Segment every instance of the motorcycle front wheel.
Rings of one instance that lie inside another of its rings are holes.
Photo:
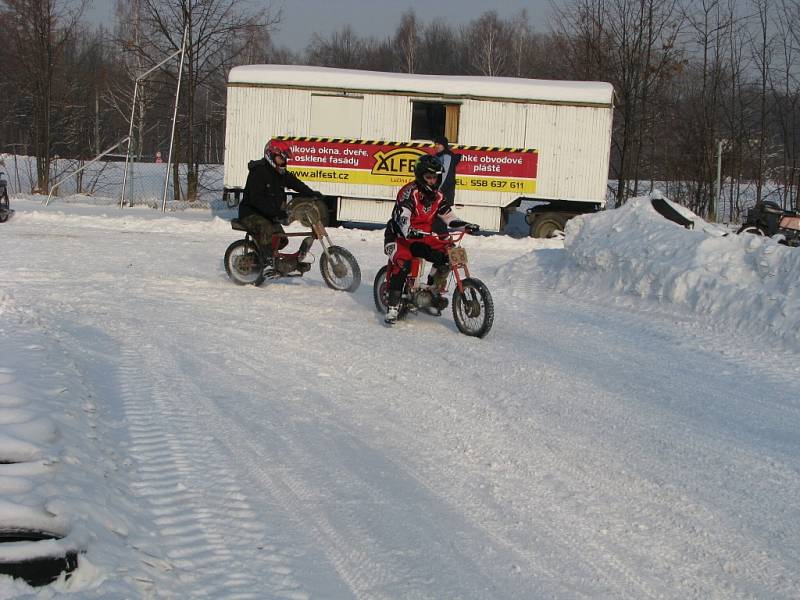
[[[469,336],[483,338],[489,333],[493,324],[494,316],[494,308],[492,296],[483,282],[475,278],[468,278],[462,281],[462,291],[456,289],[453,295],[452,311],[455,322],[460,332]]]
[[[338,246],[332,246],[320,257],[320,270],[325,283],[332,289],[339,291],[353,292],[359,287],[361,279],[361,272],[358,263],[353,255],[347,250]]]
[[[265,279],[263,263],[254,243],[247,239],[241,239],[232,243],[225,252],[224,261],[225,269],[230,279],[237,285],[261,285]]]

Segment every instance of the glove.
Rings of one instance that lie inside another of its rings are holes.
[[[467,223],[464,227],[465,231],[469,234],[475,234],[479,232],[480,228],[477,224]]]
[[[394,242],[389,242],[384,245],[384,251],[386,255],[387,256],[391,257],[394,253],[396,249],[396,243]]]
[[[425,237],[426,233],[418,230],[412,229],[411,229],[406,237],[408,239],[420,239],[424,237]]]

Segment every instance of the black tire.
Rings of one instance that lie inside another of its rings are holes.
[[[227,248],[224,258],[225,269],[230,279],[237,285],[253,285],[258,286],[262,284],[265,278],[263,261],[254,243],[247,239],[241,239],[234,242]]]
[[[324,226],[329,225],[329,216],[328,209],[323,201],[304,198],[298,198],[292,201],[291,206],[290,222],[297,221],[306,227],[311,227],[314,223],[319,222]]]
[[[0,223],[5,222],[9,218],[10,214],[10,209],[9,198],[6,190],[4,189],[3,193],[0,196]]]
[[[564,214],[552,212],[536,214],[532,221],[530,231],[530,236],[536,238],[551,238],[556,236],[558,231],[563,233],[568,217]]]
[[[330,288],[340,291],[354,292],[359,287],[361,280],[361,274],[360,267],[354,256],[347,250],[338,246],[332,246],[320,256],[320,271],[325,282]]]
[[[456,289],[453,295],[452,311],[455,322],[460,332],[466,335],[481,338],[485,337],[492,328],[494,317],[494,309],[492,296],[483,282],[475,278],[468,278],[462,281],[463,292]]]
[[[375,277],[373,287],[373,297],[376,309],[380,314],[385,314],[387,310],[388,284],[386,278],[386,273],[388,268],[385,264],[378,272]]]
[[[388,307],[388,283],[386,279],[386,273],[388,266],[384,265],[378,272],[375,277],[373,287],[373,297],[376,309],[380,314],[385,315]],[[398,320],[403,319],[408,315],[408,305],[402,302],[400,308],[398,315]]]
[[[760,226],[749,224],[744,224],[737,230],[737,234],[749,233],[753,235],[764,236],[765,234],[764,230]]]

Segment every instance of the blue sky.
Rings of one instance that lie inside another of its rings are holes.
[[[394,32],[402,14],[410,8],[415,10],[418,18],[430,20],[442,19],[454,26],[467,23],[489,10],[495,10],[502,18],[510,18],[527,9],[531,22],[538,31],[546,31],[548,24],[547,20],[551,12],[551,0],[496,0],[492,3],[485,0],[399,0],[392,2],[380,0],[272,0],[273,7],[283,7],[283,19],[274,35],[275,45],[288,47],[295,51],[304,49],[315,31],[325,36],[349,24],[360,36],[385,38]],[[94,0],[87,14],[94,22],[109,21],[113,18],[114,0]],[[250,0],[253,6],[267,4],[260,0]]]

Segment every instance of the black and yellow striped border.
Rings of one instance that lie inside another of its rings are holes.
[[[414,142],[401,142],[381,140],[369,140],[338,138],[295,136],[276,136],[274,138],[286,141],[315,142],[342,144],[383,145],[412,148],[430,148],[435,145],[431,142],[422,143]],[[465,145],[451,144],[450,147],[454,149],[487,152],[528,153],[537,153],[539,150],[533,149],[487,146],[469,146]]]

